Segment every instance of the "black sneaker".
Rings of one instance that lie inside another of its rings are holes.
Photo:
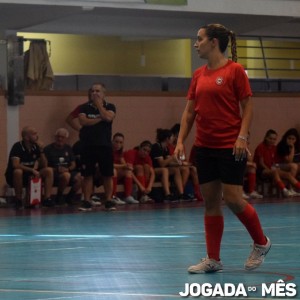
[[[58,206],[62,206],[65,205],[65,199],[63,195],[57,195],[55,200],[55,204]]]
[[[16,210],[20,210],[24,208],[23,203],[21,199],[16,199],[15,202],[15,208]]]
[[[192,197],[189,195],[185,194],[181,194],[179,197],[180,200],[185,202],[189,201],[187,202],[193,201],[193,197]]]
[[[172,194],[168,194],[170,195],[166,195],[164,199],[164,202],[168,202],[166,203],[171,202],[178,202],[178,200],[176,196]]]
[[[105,203],[105,209],[108,211],[112,211],[116,210],[116,206],[115,208],[116,205],[114,201],[112,200],[107,200]]]
[[[72,205],[74,205],[74,199],[76,195],[76,192],[71,189],[69,193],[67,195],[65,199],[66,203],[71,206]]]
[[[89,201],[85,200],[83,200],[79,208],[78,209],[78,210],[83,211],[91,211],[92,209],[92,205]]]
[[[53,207],[55,206],[55,202],[50,198],[49,198],[42,200],[42,206],[47,207]]]

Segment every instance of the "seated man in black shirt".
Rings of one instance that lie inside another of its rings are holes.
[[[68,194],[65,201],[69,204],[73,204],[72,200],[81,187],[81,174],[76,170],[76,166],[75,157],[73,153],[72,147],[66,143],[69,133],[67,129],[63,128],[59,128],[55,134],[55,141],[45,147],[44,151],[47,159],[48,167],[51,167],[53,169],[54,177],[54,186],[58,187],[57,191],[56,204],[64,204],[65,200],[63,194],[65,189],[69,186],[71,186],[70,192]]]
[[[53,184],[53,173],[51,168],[46,167],[46,159],[43,150],[42,143],[38,141],[38,135],[36,129],[27,125],[22,131],[22,140],[14,144],[9,154],[8,165],[5,174],[6,180],[9,185],[14,188],[16,200],[15,205],[16,209],[22,208],[24,204],[22,197],[22,193],[23,187],[28,187],[29,181],[31,177],[41,177],[44,184],[44,193],[42,203],[43,206],[53,206],[54,203],[50,197]]]

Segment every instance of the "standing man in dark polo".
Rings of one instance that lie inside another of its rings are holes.
[[[112,136],[112,123],[115,117],[116,109],[114,105],[105,101],[105,85],[101,83],[96,83],[92,85],[91,92],[91,100],[80,107],[79,120],[82,127],[80,130],[80,140],[82,144],[82,174],[84,178],[83,183],[83,187],[84,201],[79,209],[83,211],[87,211],[92,209],[92,205],[90,200],[93,192],[93,177],[97,164],[103,179],[105,208],[109,210],[115,209],[113,200],[111,200],[113,187],[112,179],[113,175],[113,165]]]

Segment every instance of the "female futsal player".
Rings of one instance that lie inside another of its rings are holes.
[[[223,196],[225,203],[244,225],[253,240],[253,249],[245,264],[245,270],[252,270],[260,266],[271,247],[271,242],[264,234],[257,214],[254,208],[242,198],[243,178],[247,160],[247,137],[252,117],[252,95],[248,79],[242,66],[236,63],[237,58],[236,51],[236,41],[234,32],[219,24],[211,24],[200,28],[194,45],[200,58],[207,60],[207,65],[201,67],[195,71],[190,86],[187,97],[187,103],[182,116],[179,136],[174,154],[179,159],[183,154],[184,148],[183,144],[189,133],[194,121],[196,122],[196,137],[195,141],[196,153],[196,163],[202,195],[205,203],[205,215],[204,220],[207,255],[199,264],[189,267],[188,272],[193,273],[201,273],[222,271],[223,267],[220,257],[220,249],[224,226],[224,222],[221,205]],[[230,37],[231,43],[232,61],[224,56]]]

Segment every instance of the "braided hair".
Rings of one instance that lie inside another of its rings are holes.
[[[229,37],[230,37],[231,43],[231,49],[232,59],[235,63],[237,60],[237,52],[236,41],[236,37],[235,33],[231,30],[229,30],[224,26],[220,24],[210,24],[200,27],[206,30],[206,34],[210,40],[214,39],[214,38],[218,39],[219,43],[219,49],[223,54],[226,50],[228,46],[229,41]]]

